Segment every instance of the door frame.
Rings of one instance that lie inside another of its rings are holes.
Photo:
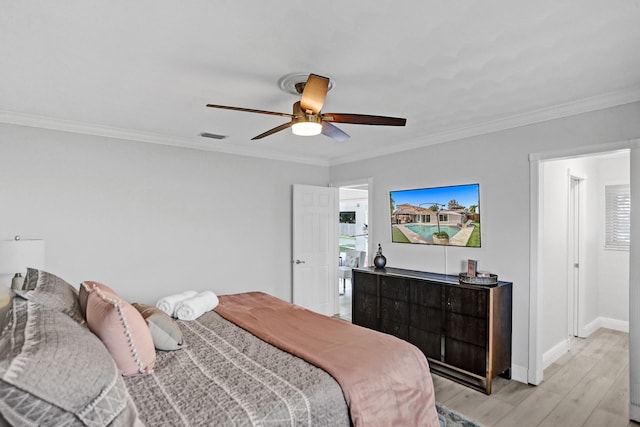
[[[373,207],[374,200],[373,187],[373,180],[372,176],[367,178],[356,179],[345,181],[338,181],[330,183],[330,187],[336,187],[336,188],[357,186],[366,184],[368,189],[368,229],[367,252],[368,257],[371,258],[373,243],[375,235],[374,216],[375,209]],[[339,215],[340,205],[339,207],[339,200],[336,207],[337,211],[337,215]],[[335,286],[337,290],[339,285],[337,274]],[[339,246],[339,236],[336,236],[336,246]],[[336,304],[339,305],[339,300],[338,302],[339,295],[336,294]]]
[[[543,367],[541,338],[540,334],[541,330],[542,312],[540,295],[544,281],[542,266],[543,253],[542,255],[544,192],[544,162],[548,160],[570,158],[607,152],[640,147],[640,139],[635,139],[559,150],[529,154],[530,198],[530,244],[529,267],[530,276],[529,285],[529,353],[527,375],[527,382],[536,386],[543,381]],[[633,271],[630,276],[630,294],[633,284]],[[630,330],[636,326],[632,320],[630,311]],[[632,234],[631,248],[635,247]],[[633,156],[630,163],[633,171]],[[630,357],[639,355],[631,355],[634,351],[630,350]]]

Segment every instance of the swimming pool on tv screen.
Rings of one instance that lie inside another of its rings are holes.
[[[405,227],[414,232],[422,237],[426,240],[432,242],[432,234],[438,232],[438,225],[424,225],[414,224],[412,225],[408,225]],[[449,235],[450,239],[462,229],[459,227],[447,225],[440,225],[440,230],[445,232]]]

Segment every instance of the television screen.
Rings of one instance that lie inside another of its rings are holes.
[[[390,200],[392,243],[409,243],[433,245],[443,245],[473,247],[480,247],[480,220],[479,183],[453,186],[391,191]]]
[[[355,224],[356,222],[356,212],[354,211],[341,211],[340,214],[340,218],[339,222],[341,223],[350,224]]]

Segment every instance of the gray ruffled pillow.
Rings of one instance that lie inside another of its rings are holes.
[[[85,319],[81,310],[76,289],[64,280],[50,273],[40,270],[29,268],[25,277],[22,289],[14,290],[16,295],[50,309],[65,313],[77,322],[81,324],[85,324]]]
[[[14,298],[10,325],[0,336],[0,413],[10,425],[44,425],[131,426],[140,424],[136,408],[114,361],[100,340],[86,328],[80,325],[65,314],[20,298]]]
[[[13,291],[8,288],[0,288],[0,334],[1,334],[5,326],[10,320],[11,309],[13,296]],[[0,426],[2,425],[0,422]]]

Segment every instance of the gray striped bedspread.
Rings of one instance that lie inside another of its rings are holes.
[[[141,419],[148,426],[350,426],[348,409],[341,389],[336,380],[324,371],[255,337],[212,311],[192,322],[179,322],[184,336],[185,346],[181,351],[158,352],[155,373],[143,376],[125,377],[127,387],[135,402]]]

